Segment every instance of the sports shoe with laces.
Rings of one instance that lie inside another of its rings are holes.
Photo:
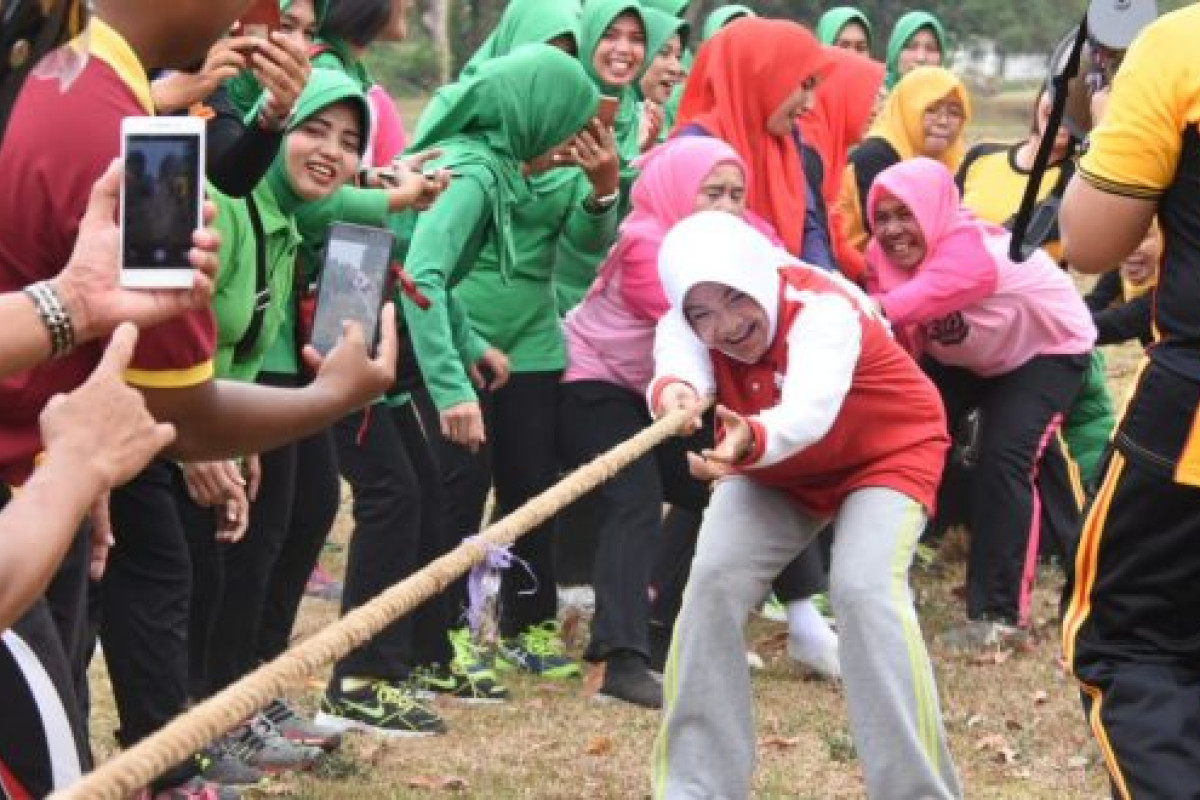
[[[662,707],[662,685],[651,676],[646,659],[637,653],[628,651],[616,651],[608,655],[605,664],[604,679],[594,698],[598,701],[621,701],[646,708],[657,709]]]
[[[467,671],[480,670],[493,670],[492,661],[474,639],[468,626],[448,630],[448,636],[453,652],[452,662],[457,664]]]
[[[529,626],[516,637],[500,640],[498,647],[497,667],[502,670],[516,669],[543,677],[561,679],[579,677],[581,673],[579,663],[567,656],[561,636],[558,621],[549,620],[542,623]]]
[[[319,748],[326,752],[332,752],[340,745],[341,737],[340,731],[322,727],[302,716],[284,699],[275,699],[261,711],[274,724],[282,735],[291,742],[305,746]]]
[[[947,651],[962,654],[979,654],[991,650],[1024,648],[1030,645],[1033,637],[1028,629],[1007,623],[993,620],[971,620],[964,624],[949,630],[937,637],[936,642]]]
[[[444,733],[447,729],[440,715],[417,697],[411,685],[375,679],[356,689],[344,689],[344,680],[334,679],[323,695],[315,721],[318,725],[343,731],[357,730],[392,737],[409,737],[426,736]]]
[[[266,776],[264,772],[246,763],[235,751],[235,746],[228,735],[218,739],[195,756],[201,775],[205,780],[225,786],[255,786],[263,782]]]
[[[453,662],[450,666],[435,665],[419,667],[413,670],[410,680],[419,698],[428,701],[440,695],[460,702],[481,704],[506,702],[509,698],[509,691],[497,681],[493,671],[485,667],[469,672]]]
[[[318,748],[296,744],[285,738],[268,718],[260,713],[228,734],[230,752],[256,768],[270,774],[291,770],[306,770],[314,766],[324,753]]]

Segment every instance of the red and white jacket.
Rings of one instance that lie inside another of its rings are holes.
[[[656,376],[648,391],[652,409],[658,407],[658,396],[668,383],[682,381],[748,419],[754,432],[754,446],[738,470],[763,484],[784,490],[809,512],[822,516],[833,515],[850,492],[867,487],[888,487],[915,499],[932,514],[948,444],[943,407],[935,387],[893,339],[887,325],[857,288],[840,278],[803,265],[780,268],[779,306],[774,339],[763,359],[754,364],[744,364],[703,346],[680,314],[668,314],[658,325],[655,348]]]

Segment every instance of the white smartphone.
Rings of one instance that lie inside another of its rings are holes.
[[[131,117],[122,120],[122,155],[124,167],[120,220],[122,264],[121,284],[131,288],[189,288],[193,284],[194,270],[188,259],[194,232],[203,225],[205,121],[195,117]]]

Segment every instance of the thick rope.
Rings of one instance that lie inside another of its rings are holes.
[[[431,597],[486,558],[491,546],[508,546],[678,432],[689,419],[688,413],[676,411],[564,478],[559,483],[484,530],[476,539],[466,542],[347,615],[168,723],[162,729],[105,763],[68,788],[52,796],[60,800],[90,798],[123,799],[252,715],[288,688],[302,683],[328,664],[338,660]]]

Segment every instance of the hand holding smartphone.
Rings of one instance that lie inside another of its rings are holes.
[[[357,321],[362,327],[365,340],[373,345],[377,341],[380,314],[384,299],[394,237],[389,230],[343,223],[331,225],[324,266],[320,280],[311,339],[312,346],[323,356],[327,356],[340,339],[344,321]]]
[[[189,259],[194,232],[203,226],[205,122],[197,117],[132,117],[122,120],[122,155],[124,167],[120,220],[122,264],[121,285],[130,288],[189,288],[193,285],[194,271]]]

